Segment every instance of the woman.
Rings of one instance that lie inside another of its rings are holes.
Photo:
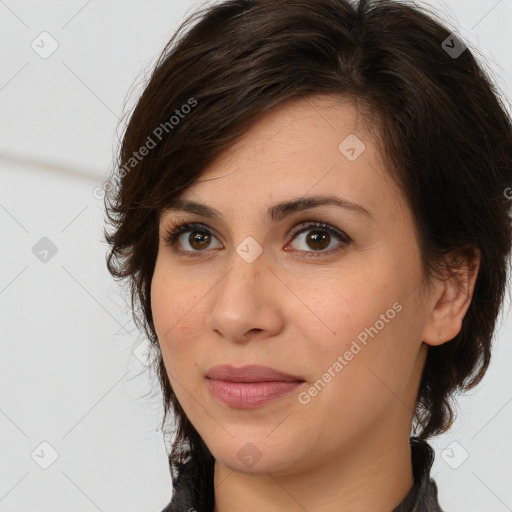
[[[396,1],[296,0],[231,0],[208,8],[190,17],[167,45],[129,121],[107,198],[107,211],[113,231],[105,234],[111,247],[107,263],[111,274],[131,284],[134,316],[154,347],[166,414],[174,416],[178,428],[168,457],[175,491],[165,511],[345,511],[399,512],[442,511],[430,473],[434,453],[426,440],[449,429],[454,416],[449,400],[455,391],[469,389],[481,380],[490,362],[491,340],[506,289],[511,244],[512,123],[494,88],[464,43],[431,14]]]

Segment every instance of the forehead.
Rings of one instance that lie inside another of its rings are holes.
[[[277,166],[300,160],[306,164],[317,161],[320,154],[324,157],[318,164],[330,159],[332,163],[345,164],[343,160],[354,161],[358,158],[359,153],[368,157],[376,148],[376,135],[371,132],[367,112],[362,113],[353,100],[347,98],[321,95],[307,98],[293,98],[278,105],[252,126],[240,140],[224,152],[218,159],[205,169],[204,176],[215,177],[217,172],[239,160],[244,160],[245,165],[249,165],[251,161],[275,162]],[[347,152],[351,142],[357,141],[357,152],[354,156]],[[341,144],[348,139],[348,144]]]
[[[207,167],[194,185],[184,191],[180,198],[209,204],[220,210],[230,209],[240,213],[253,206],[267,210],[270,206],[286,199],[295,199],[312,195],[333,195],[377,211],[400,202],[399,191],[392,184],[383,165],[375,132],[368,129],[367,119],[358,109],[353,101],[338,97],[320,96],[318,97],[294,99],[279,105],[250,128],[248,132]]]

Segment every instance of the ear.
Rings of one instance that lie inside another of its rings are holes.
[[[437,346],[455,338],[461,329],[463,320],[471,302],[478,272],[480,268],[481,256],[479,249],[474,248],[465,255],[451,253],[447,259],[447,271],[444,279],[437,278],[437,282],[431,296],[431,311],[430,318],[424,330],[422,339],[427,345]]]

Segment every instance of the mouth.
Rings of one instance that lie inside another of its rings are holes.
[[[248,409],[259,407],[286,395],[302,385],[300,381],[274,382],[267,381],[261,382],[233,382],[211,379],[209,379],[209,384],[210,390],[215,397],[226,405],[236,408]]]
[[[302,377],[286,373],[266,366],[256,365],[248,365],[237,368],[231,365],[224,365],[213,366],[206,374],[207,379],[222,380],[233,382],[290,382],[305,381]]]
[[[209,384],[209,388],[212,394],[216,399],[229,406],[236,408],[253,408],[260,407],[290,393],[306,381],[301,377],[293,375],[268,367],[256,365],[252,365],[236,368],[230,365],[221,365],[211,368],[206,374]]]

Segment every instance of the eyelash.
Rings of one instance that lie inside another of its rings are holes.
[[[329,255],[335,252],[342,250],[352,242],[351,238],[343,232],[332,227],[328,224],[314,221],[300,223],[292,232],[291,241],[298,235],[313,228],[320,228],[332,235],[338,240],[343,243],[341,247],[327,251],[300,251],[308,254],[319,255],[324,254]],[[182,234],[191,231],[197,231],[211,235],[214,233],[203,225],[198,223],[191,223],[183,221],[183,222],[174,223],[165,230],[164,237],[164,243],[168,246],[175,246],[178,237]],[[177,253],[183,254],[188,257],[197,257],[203,255],[206,251],[192,251],[175,249]]]

